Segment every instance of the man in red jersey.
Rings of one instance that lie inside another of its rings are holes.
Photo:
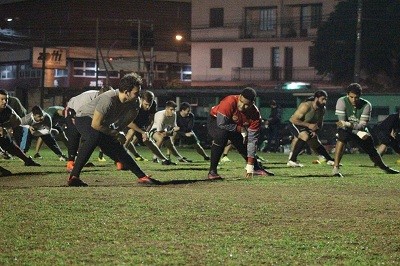
[[[210,167],[208,175],[208,179],[213,180],[221,180],[222,178],[217,172],[218,163],[223,152],[224,148],[229,140],[247,162],[246,171],[246,177],[250,177],[254,175],[274,175],[262,168],[257,161],[256,156],[257,144],[259,136],[261,118],[260,113],[254,102],[256,97],[256,93],[254,89],[247,86],[240,95],[230,95],[225,98],[217,105],[211,108],[210,115],[208,121],[208,132],[212,139]]]

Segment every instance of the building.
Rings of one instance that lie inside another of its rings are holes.
[[[120,76],[127,72],[140,72],[149,86],[162,87],[177,81],[190,80],[190,48],[189,44],[190,34],[191,5],[188,1],[106,0],[83,1],[79,0],[31,0],[29,1],[11,1],[0,6],[0,87],[19,97],[28,108],[36,104],[44,106],[64,103],[72,96],[83,90],[104,85],[116,86]],[[179,42],[175,38],[177,34],[183,36]]]
[[[199,86],[210,85],[221,86],[225,85],[230,86],[245,84],[255,84],[259,87],[268,86],[274,86],[283,81],[330,81],[327,77],[319,76],[313,66],[316,59],[313,55],[313,42],[317,33],[317,29],[333,10],[339,0],[272,0],[268,1],[258,0],[237,1],[233,0],[192,0],[191,60],[192,70],[192,86]]]

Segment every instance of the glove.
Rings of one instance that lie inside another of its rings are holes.
[[[243,138],[246,138],[248,133],[247,134],[247,130],[243,127],[241,129],[241,134]]]
[[[350,122],[346,121],[339,121],[335,123],[337,124],[336,125],[340,128],[348,128],[352,127],[352,124]]]
[[[366,132],[362,131],[358,131],[357,134],[358,137],[363,140],[367,139],[370,135]]]

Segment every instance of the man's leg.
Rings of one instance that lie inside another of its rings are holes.
[[[39,166],[41,165],[37,163],[32,160],[32,158],[27,156],[21,149],[11,138],[8,134],[7,136],[0,137],[0,146],[6,151],[12,155],[17,157],[24,161],[26,167],[27,166]]]
[[[228,131],[219,128],[216,122],[216,118],[210,116],[207,123],[208,129],[208,133],[212,139],[211,152],[210,164],[208,176],[209,180],[215,180],[222,179],[222,177],[218,175],[217,170],[218,164],[221,157],[227,144],[228,140]]]
[[[74,166],[70,174],[68,185],[71,186],[88,186],[84,182],[80,180],[80,174],[83,168],[87,162],[100,141],[100,132],[95,130],[91,126],[91,117],[80,117],[75,120],[77,128],[81,135],[82,140],[82,144],[80,146],[76,157]]]
[[[46,135],[41,136],[41,139],[42,137],[44,143],[57,155],[60,159],[61,160],[65,161],[65,157],[62,152],[59,146],[54,137],[50,134]]]

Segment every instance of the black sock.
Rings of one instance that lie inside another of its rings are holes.
[[[296,143],[293,149],[292,154],[289,160],[294,161],[292,162],[296,162],[297,161],[297,157],[299,153],[303,150],[306,143],[306,142],[302,140],[299,138]]]
[[[317,153],[320,155],[324,156],[327,161],[334,161],[334,160],[328,153],[324,147],[325,146],[319,145],[316,149]]]

